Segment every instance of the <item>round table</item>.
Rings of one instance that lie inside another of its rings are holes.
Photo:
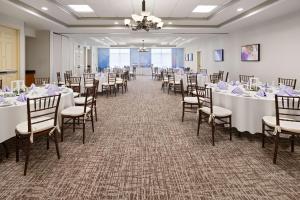
[[[22,102],[16,101],[17,97],[7,97],[9,98],[4,98],[14,105],[2,107],[0,105],[0,120],[1,124],[0,135],[0,143],[1,143],[15,136],[15,129],[16,125],[27,120],[27,104],[26,102]],[[74,102],[73,91],[70,89],[64,93],[62,93],[60,102],[58,110],[58,119],[60,119],[60,112],[64,109],[74,105]],[[45,94],[47,90],[43,88],[37,88],[37,90],[40,95],[44,95]]]
[[[252,134],[258,133],[262,132],[262,120],[263,116],[275,116],[275,93],[267,93],[267,97],[261,97],[256,95],[257,92],[252,91],[246,92],[250,94],[249,96],[243,95],[237,95],[232,93],[234,86],[229,86],[227,90],[216,90],[216,88],[213,89],[213,105],[223,107],[232,110],[232,126],[236,128],[241,132],[246,131]]]

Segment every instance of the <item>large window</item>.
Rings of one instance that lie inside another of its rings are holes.
[[[109,62],[110,67],[117,67],[130,66],[130,49],[110,49]]]
[[[172,67],[172,50],[169,48],[159,49],[153,48],[155,49],[151,49],[151,55],[152,63],[154,67]]]

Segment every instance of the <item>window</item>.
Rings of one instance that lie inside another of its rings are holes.
[[[172,50],[168,48],[169,49],[151,49],[151,55],[152,63],[154,67],[162,67],[166,68],[168,67],[172,67]]]
[[[130,49],[110,49],[110,53],[109,60],[110,67],[120,67],[129,66],[130,64]]]

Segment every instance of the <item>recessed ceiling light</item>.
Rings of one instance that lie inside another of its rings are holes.
[[[215,9],[217,6],[218,5],[199,5],[191,12],[204,13],[208,13]]]
[[[116,22],[113,23],[116,25],[118,25],[120,23],[116,21]]]
[[[169,25],[174,24],[172,22],[168,22]]]
[[[49,9],[46,7],[41,7],[42,10],[47,11]]]
[[[90,12],[94,12],[92,8],[88,5],[68,5],[70,8],[77,12],[87,12],[85,13]]]
[[[238,8],[237,11],[240,12],[244,10],[243,8]]]

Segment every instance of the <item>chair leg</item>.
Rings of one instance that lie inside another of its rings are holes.
[[[279,141],[279,133],[277,133],[275,137],[275,141],[274,152],[273,163],[276,164],[277,158],[278,149]]]
[[[199,136],[200,124],[202,120],[202,115],[200,110],[199,109],[198,122],[198,127],[197,132],[197,136]]]
[[[85,121],[84,119],[83,126],[83,144],[85,144]]]
[[[27,140],[26,138],[27,141],[25,142],[27,143],[25,149],[25,165],[24,172],[24,176],[26,176],[28,165],[30,152],[30,148],[31,144],[29,138],[29,136]]]
[[[265,146],[265,125],[263,120],[262,122],[262,148],[266,147]]]
[[[94,104],[94,109],[96,121],[98,121],[97,116],[97,111],[96,100]]]
[[[64,128],[64,117],[62,117],[61,120],[62,125],[61,128],[61,142],[63,142]]]
[[[294,142],[295,136],[293,134],[290,139],[291,139],[291,152],[294,152]]]
[[[185,103],[183,101],[182,107],[183,105],[182,112],[182,123],[184,121],[184,117],[185,109]]]
[[[229,120],[229,130],[230,138],[230,142],[232,139],[232,119],[230,115]]]
[[[49,150],[49,135],[47,135],[47,150]]]
[[[2,143],[5,153],[5,157],[8,158],[9,156],[9,152],[7,147],[5,143],[5,142]]]
[[[211,122],[212,130],[212,145],[215,146],[215,129],[214,122]]]
[[[93,133],[94,131],[94,118],[93,120],[94,116],[93,118],[93,112],[91,110],[91,114],[92,128]]]
[[[75,132],[75,128],[76,118],[73,118],[73,134]]]
[[[19,162],[19,141],[20,139],[18,133],[16,136],[16,162]]]

